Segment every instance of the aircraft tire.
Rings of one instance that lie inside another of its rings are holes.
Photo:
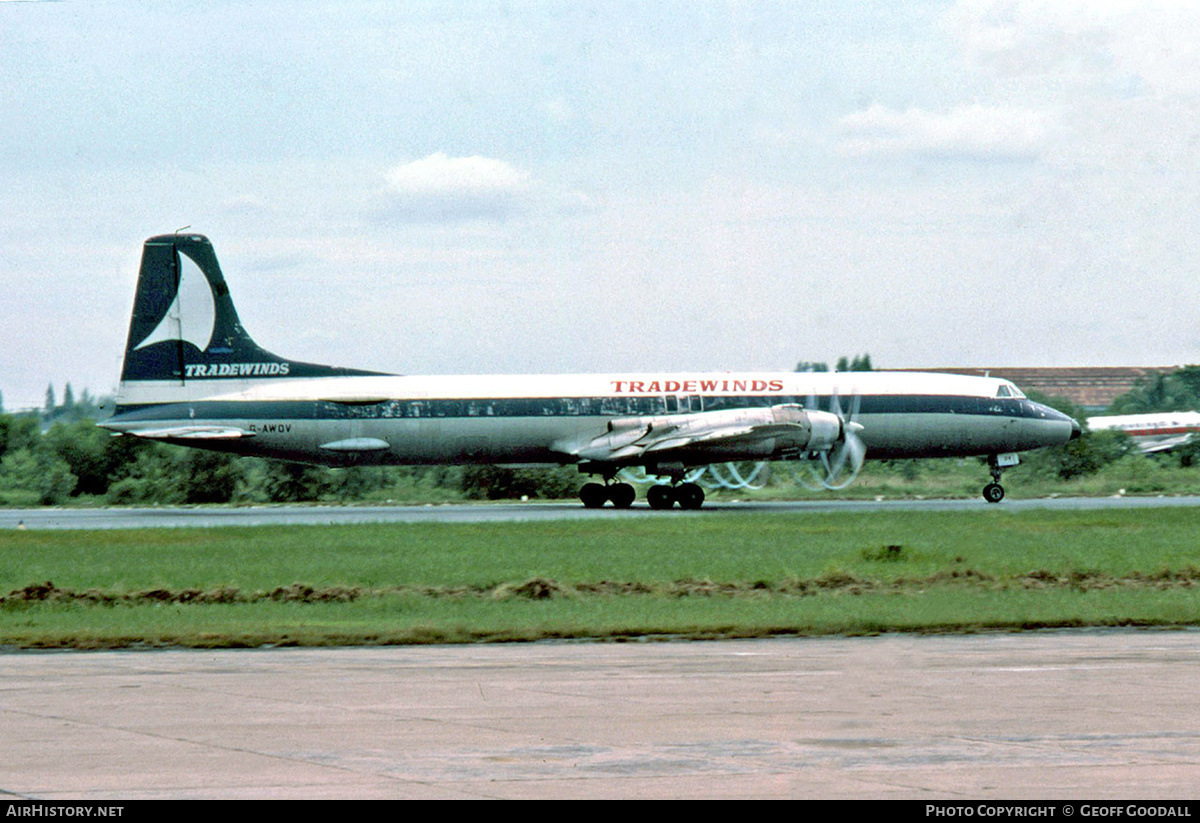
[[[675,496],[679,504],[681,509],[690,510],[697,510],[701,508],[705,499],[705,494],[703,488],[694,483],[684,483],[675,489]]]
[[[636,498],[636,492],[633,486],[627,483],[617,483],[607,488],[609,498],[615,508],[622,509],[630,508]]]
[[[606,488],[602,485],[598,483],[587,483],[580,489],[579,496],[585,508],[593,509],[600,508],[604,505],[608,498],[608,494]]]
[[[1002,486],[997,483],[988,483],[983,490],[983,496],[986,501],[990,503],[999,503],[1005,497],[1005,492]]]
[[[674,491],[670,486],[662,485],[653,485],[647,490],[646,497],[648,503],[652,509],[661,510],[671,509],[675,503],[675,496]]]

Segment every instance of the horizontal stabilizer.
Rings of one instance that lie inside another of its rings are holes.
[[[249,432],[239,428],[223,426],[180,426],[152,429],[131,429],[124,432],[141,438],[161,440],[232,440],[254,436],[254,432]]]
[[[1189,442],[1191,438],[1191,433],[1178,437],[1170,438],[1166,440],[1154,441],[1138,445],[1138,450],[1143,453],[1148,454],[1157,453],[1171,450],[1184,445]]]

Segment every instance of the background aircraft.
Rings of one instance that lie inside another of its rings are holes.
[[[1168,451],[1188,443],[1200,429],[1200,412],[1170,412],[1088,417],[1086,422],[1089,429],[1093,431],[1115,430],[1123,432],[1130,437],[1137,449],[1143,453],[1154,453]]]
[[[1018,462],[1017,452],[1065,443],[1079,435],[1079,425],[1065,414],[1027,399],[1014,384],[1004,379],[898,372],[798,373],[716,373],[483,376],[403,376],[289,360],[262,349],[242,327],[210,242],[199,234],[150,237],[144,246],[115,415],[100,424],[118,433],[215,450],[333,466],[450,463],[514,465],[572,464],[604,481],[584,484],[580,496],[585,506],[629,507],[636,496],[631,484],[614,481],[621,468],[640,467],[671,482],[650,487],[646,499],[653,508],[700,508],[705,494],[696,483],[681,482],[690,467],[737,460],[805,459],[819,465],[825,485],[835,489],[852,481],[866,458],[986,456],[993,478],[983,491],[989,502],[1002,500],[1001,471]]]

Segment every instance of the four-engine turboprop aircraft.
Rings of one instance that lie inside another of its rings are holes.
[[[633,486],[614,481],[621,468],[638,467],[672,482],[651,487],[646,498],[653,508],[699,508],[705,496],[698,484],[680,482],[690,467],[740,460],[813,460],[827,486],[838,487],[854,479],[865,458],[988,457],[993,479],[984,489],[984,498],[997,503],[1005,494],[999,483],[1002,470],[1018,462],[1017,452],[1065,443],[1081,432],[1073,419],[1028,399],[1007,380],[953,375],[876,372],[822,373],[720,373],[493,376],[402,376],[293,361],[261,349],[243,329],[209,240],[193,233],[150,237],[144,247],[115,414],[100,425],[122,434],[233,453],[332,466],[418,464],[574,465],[604,481],[584,484],[580,497],[587,507],[629,507],[635,499]]]

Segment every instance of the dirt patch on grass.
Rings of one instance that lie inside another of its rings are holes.
[[[34,583],[0,596],[0,606],[41,603],[71,603],[94,605],[194,604],[199,605],[272,602],[289,603],[321,603],[352,602],[364,598],[390,596],[413,596],[433,598],[486,598],[498,600],[543,600],[577,597],[661,596],[668,597],[803,597],[819,594],[918,593],[940,585],[982,589],[1003,588],[1093,590],[1117,588],[1134,589],[1173,589],[1200,586],[1200,570],[1191,567],[1181,570],[1164,570],[1154,573],[1132,572],[1122,577],[1084,571],[1061,573],[1039,570],[1000,579],[971,569],[939,572],[926,578],[870,579],[836,571],[815,578],[774,581],[716,581],[708,579],[682,579],[666,582],[604,581],[569,584],[540,577],[486,586],[398,586],[394,587],[314,586],[298,582],[268,590],[250,591],[229,585],[205,590],[194,588],[158,588],[136,591],[76,590],[55,585],[52,581]]]
[[[1200,583],[1200,570],[1189,567],[1182,570],[1163,570],[1153,573],[1133,572],[1123,576],[1118,576],[1089,571],[1073,571],[1066,573],[1056,573],[1045,570],[1039,570],[1013,578],[1015,583],[1029,589],[1066,588],[1085,591],[1116,588],[1167,589],[1180,588],[1190,588]]]
[[[159,603],[198,604],[221,604],[259,602],[265,600],[281,602],[349,602],[361,596],[361,590],[355,587],[331,587],[317,588],[299,583],[267,591],[245,592],[236,587],[223,586],[208,590],[192,588],[174,589],[159,588],[129,592],[116,592],[93,589],[82,591],[56,586],[51,580],[14,590],[5,596],[0,596],[0,605],[43,602],[61,603],[70,602],[104,605],[141,605]]]

